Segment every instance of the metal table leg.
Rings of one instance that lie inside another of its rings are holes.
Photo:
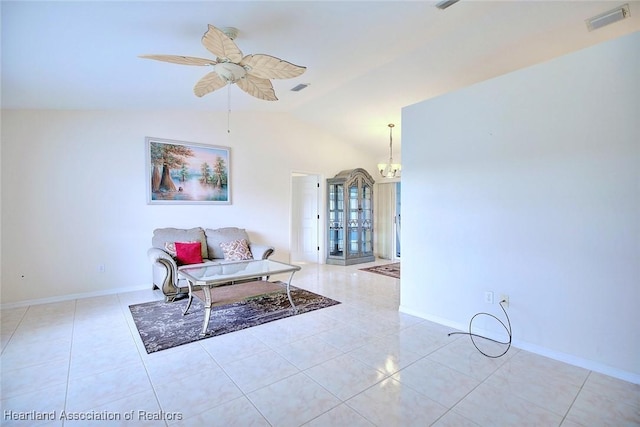
[[[199,337],[202,338],[206,335],[207,328],[210,320],[212,300],[211,301],[210,286],[201,286],[205,299],[204,303],[205,309],[205,314],[202,331],[200,332]]]
[[[286,290],[289,301],[294,311],[297,311],[297,309],[294,303],[290,293],[290,284],[294,275],[295,271],[292,271],[290,275],[289,279],[286,284]]]
[[[187,280],[188,285],[189,289],[188,296],[188,302],[186,307],[184,311],[183,310],[183,315],[186,315],[192,304],[193,298],[193,285],[190,280]]]

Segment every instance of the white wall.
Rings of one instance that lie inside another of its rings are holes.
[[[412,232],[403,234],[403,273],[400,309],[466,331],[471,316],[484,310],[501,316],[498,304],[488,305],[483,302],[484,291],[508,294],[515,346],[640,383],[640,145],[640,33],[636,33],[403,109],[403,228]],[[495,324],[481,319],[475,326],[489,333],[500,332]]]
[[[117,290],[151,286],[150,265],[146,257],[153,230],[158,227],[207,227],[236,226],[248,229],[253,242],[275,245],[274,259],[285,260],[289,259],[290,177],[292,171],[308,171],[330,178],[342,169],[375,166],[377,159],[368,159],[366,153],[350,150],[347,145],[323,131],[298,122],[283,114],[232,113],[231,134],[227,134],[227,114],[182,112],[86,111],[22,111],[2,110],[2,304],[113,292]],[[231,147],[232,205],[146,205],[145,136],[149,136]],[[105,273],[98,273],[99,264],[105,264]]]

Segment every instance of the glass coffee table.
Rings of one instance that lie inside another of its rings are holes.
[[[205,307],[205,313],[203,327],[199,337],[205,337],[210,318],[212,301],[211,296],[211,288],[247,279],[256,279],[284,273],[290,273],[286,286],[287,295],[292,308],[296,309],[290,293],[290,284],[295,272],[299,271],[302,267],[269,260],[251,260],[245,261],[187,267],[179,270],[178,274],[187,280],[189,288],[189,301],[182,315],[186,315],[192,303],[194,295],[202,300]],[[202,296],[193,290],[198,285],[202,291]]]

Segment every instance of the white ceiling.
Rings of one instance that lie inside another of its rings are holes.
[[[399,159],[402,107],[640,29],[640,1],[483,1],[463,0],[444,11],[435,8],[436,1],[138,1],[46,1],[2,1],[2,108],[89,109],[186,109],[216,111],[233,111],[288,112],[365,148],[379,151],[382,160],[388,154],[388,123],[394,122],[394,158]],[[233,86],[197,99],[191,88],[210,69],[170,64],[138,58],[139,54],[173,54],[212,58],[200,41],[209,23],[220,28],[230,26],[240,29],[236,42],[244,54],[266,53],[308,68],[300,78],[273,81],[279,101],[271,102],[253,98]],[[631,18],[588,33],[584,20],[625,3],[630,4]],[[307,89],[296,93],[289,90],[299,83],[311,83]]]

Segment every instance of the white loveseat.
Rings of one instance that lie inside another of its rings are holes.
[[[266,259],[273,253],[274,248],[270,246],[252,244],[245,229],[229,227],[214,229],[205,229],[198,227],[189,229],[169,228],[160,228],[153,231],[152,246],[147,253],[152,266],[153,274],[153,288],[159,288],[164,293],[166,302],[174,301],[178,297],[188,294],[188,285],[184,279],[178,277],[178,271],[187,266],[225,263],[226,262],[235,262],[227,259],[220,243],[246,240],[253,259]],[[200,242],[202,264],[178,265],[176,254],[171,251],[176,242]]]

